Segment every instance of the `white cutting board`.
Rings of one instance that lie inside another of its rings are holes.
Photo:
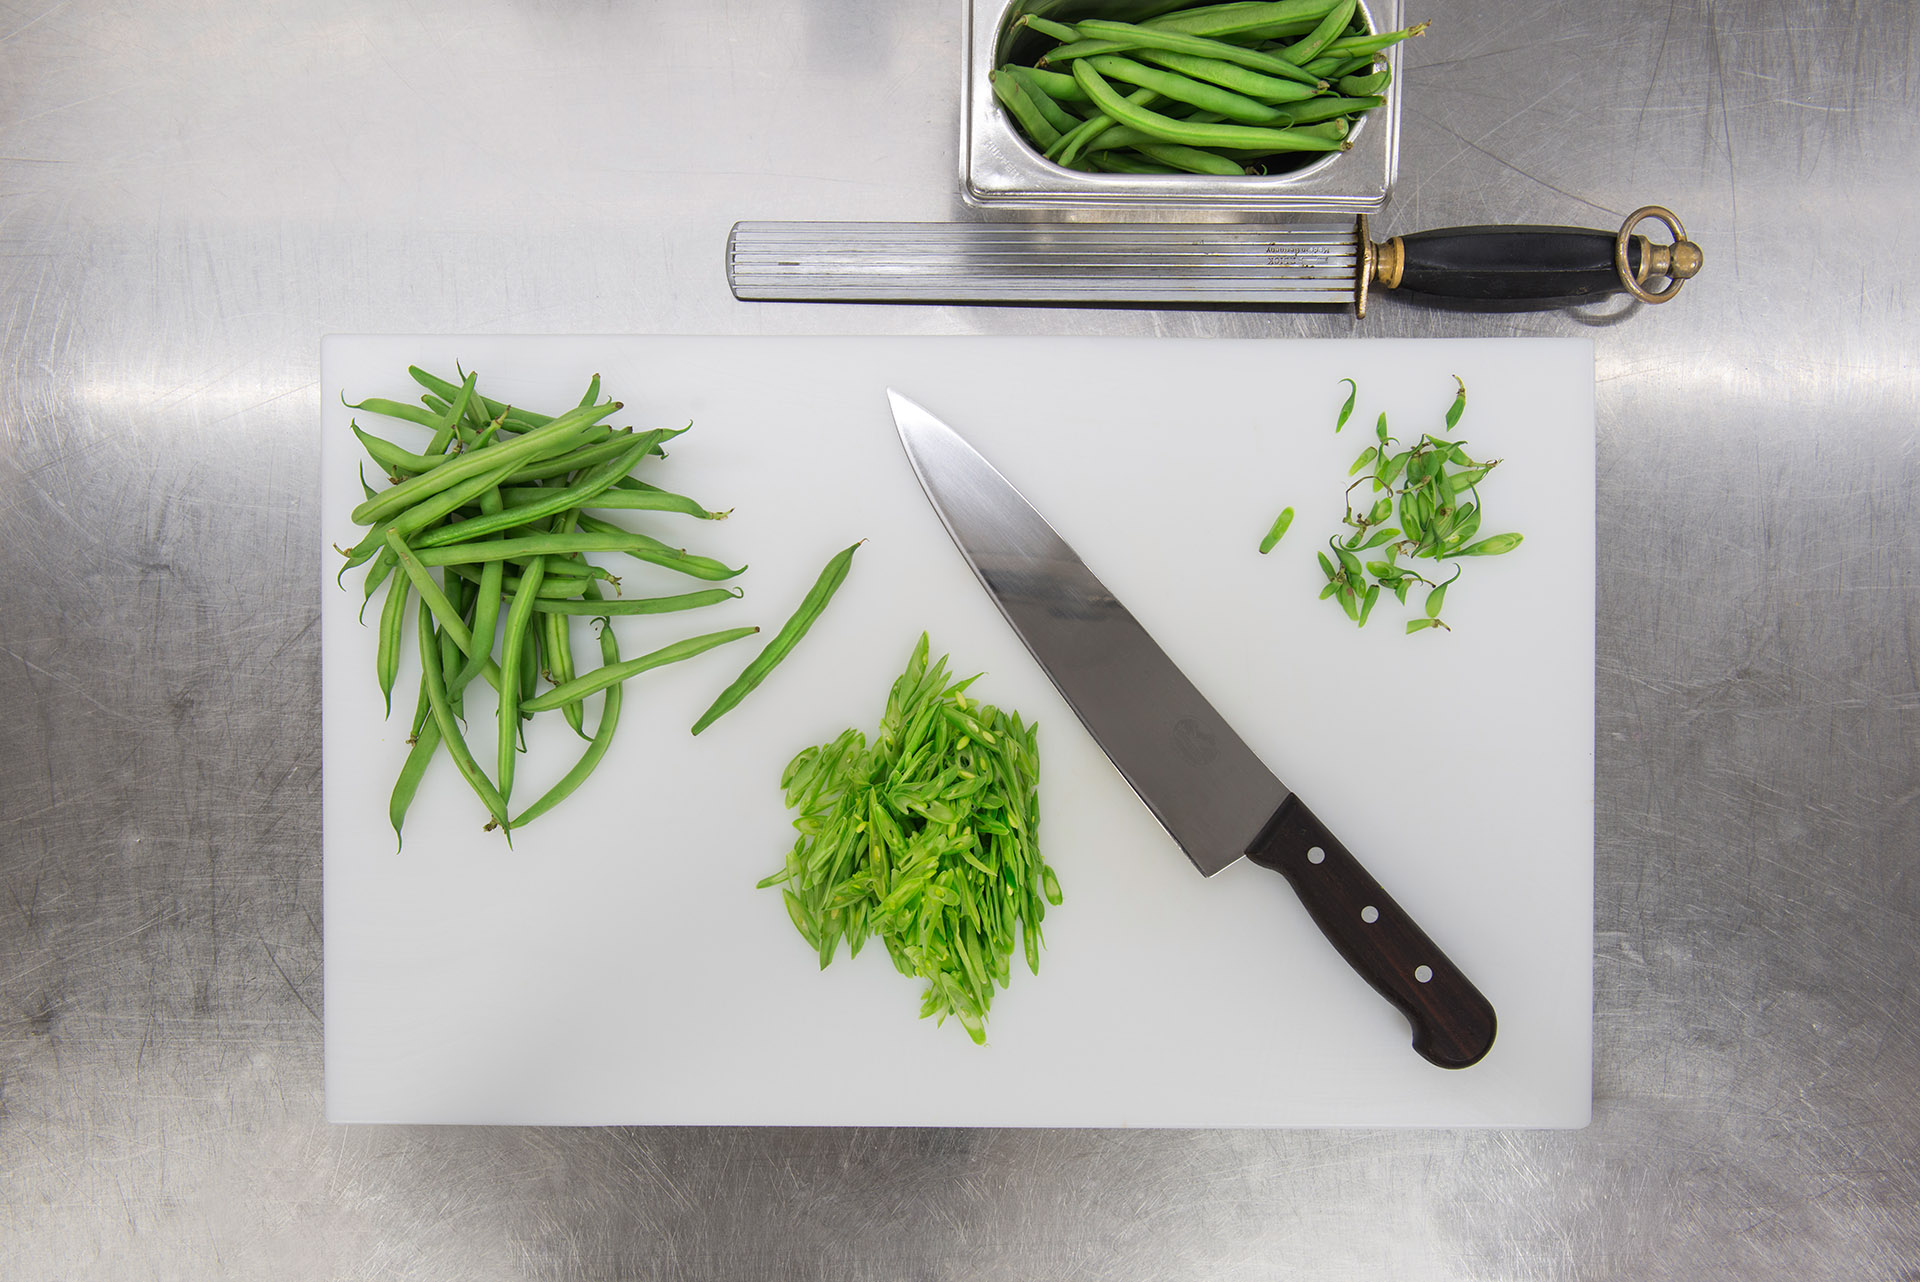
[[[747,568],[744,599],[695,613],[617,620],[624,654],[745,621],[776,629],[833,551],[867,538],[833,606],[767,684],[696,740],[687,727],[752,654],[758,637],[630,682],[617,744],[586,787],[505,845],[443,756],[418,796],[399,853],[384,816],[418,687],[411,648],[388,723],[374,681],[375,628],[358,623],[359,577],[323,583],[325,1003],[328,1116],[337,1121],[457,1123],[1163,1126],[1583,1126],[1590,1117],[1595,479],[1592,347],[1573,340],[1294,341],[1046,338],[331,336],[322,343],[324,539],[348,547],[361,458],[341,397],[414,397],[406,366],[478,370],[483,391],[531,408],[571,406],[595,371],[636,427],[693,424],[650,478],[734,514],[718,524],[643,512],[617,518]],[[1245,862],[1202,879],[1111,767],[990,603],[924,499],[898,443],[883,392],[891,385],[947,419],[1023,490],[1271,767],[1325,820],[1498,1008],[1498,1044],[1477,1067],[1446,1072],[1413,1054],[1405,1021],[1335,955],[1279,876]],[[773,891],[754,890],[793,841],[777,778],[794,752],[852,725],[873,732],[888,688],[923,628],[985,697],[1040,723],[1043,846],[1064,887],[1037,978],[1018,966],[992,1008],[987,1046],[917,1016],[919,985],[894,972],[879,944],[822,972]],[[1337,529],[1348,468],[1384,409],[1399,436],[1438,426],[1459,374],[1468,384],[1468,448],[1506,461],[1484,489],[1488,532],[1517,528],[1527,540],[1513,555],[1469,563],[1447,606],[1453,633],[1404,633],[1406,610],[1388,601],[1361,632],[1325,601],[1313,550]],[[522,803],[567,769],[580,745],[557,717],[543,717],[517,772]],[[626,596],[702,586],[628,562]],[[1256,547],[1279,508],[1294,506],[1294,529],[1269,557]],[[1342,435],[1331,431],[1346,375],[1359,380],[1359,405]],[[473,694],[480,758],[491,761],[491,706]],[[388,423],[381,431],[417,443],[424,432]]]

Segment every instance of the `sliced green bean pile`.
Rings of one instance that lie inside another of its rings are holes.
[[[1230,3],[1182,4],[1139,21],[1108,20],[1095,9],[1065,23],[1029,13],[1018,22],[1036,36],[1020,43],[1034,50],[990,73],[991,90],[1022,136],[1048,159],[1068,168],[1090,172],[1240,176],[1286,172],[1352,146],[1348,136],[1366,114],[1384,104],[1392,72],[1381,56],[1386,49],[1427,29],[1425,23],[1389,33],[1373,33],[1356,0],[1234,0]]]
[[[871,745],[856,728],[796,755],[780,780],[799,835],[781,870],[758,885],[781,887],[790,918],[826,968],[844,938],[850,958],[877,934],[900,973],[925,981],[920,1017],[955,1018],[976,1044],[983,1044],[993,991],[1008,986],[1017,935],[1028,970],[1037,974],[1045,908],[1061,903],[1059,883],[1038,849],[1038,732],[1016,715],[966,697],[975,677],[953,682],[944,657],[929,666],[929,638],[923,634],[889,695],[877,737]]]
[[[620,715],[621,683],[645,671],[687,659],[758,632],[751,626],[692,635],[624,661],[612,633],[613,617],[678,613],[738,598],[739,588],[721,587],[627,600],[603,598],[603,584],[617,592],[621,578],[584,558],[587,553],[610,553],[698,580],[725,582],[744,571],[592,514],[620,510],[713,520],[727,515],[631,475],[685,429],[640,431],[607,425],[621,403],[600,400],[597,375],[578,406],[555,415],[536,414],[481,396],[473,373],[456,383],[415,367],[408,372],[425,391],[419,405],[373,398],[349,407],[430,432],[424,450],[412,450],[353,424],[353,431],[392,484],[383,490],[367,485],[352,518],[369,532],[346,556],[346,568],[365,565],[365,600],[387,588],[377,627],[376,676],[389,714],[407,643],[406,611],[416,608],[420,687],[411,725],[410,750],[389,802],[389,817],[398,838],[422,777],[442,748],[485,807],[491,827],[510,832],[550,810],[577,789],[605,756]],[[555,709],[588,745],[572,771],[516,814],[511,807],[517,756],[526,751],[523,721]],[[498,692],[491,751],[477,755],[466,742],[464,691],[477,678]],[[593,619],[600,629],[597,666],[575,648],[574,617]],[[601,699],[597,729],[586,730],[586,700]],[[791,646],[791,641],[759,671],[760,678]]]

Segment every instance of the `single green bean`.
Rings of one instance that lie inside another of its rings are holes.
[[[1196,79],[1207,81],[1263,103],[1293,102],[1313,96],[1318,90],[1296,81],[1265,75],[1234,63],[1166,50],[1139,50],[1138,57]]]
[[[647,670],[687,659],[719,646],[759,632],[758,627],[740,627],[686,639],[641,656],[612,665],[604,665],[564,686],[551,689],[524,704],[520,711],[530,713],[550,710],[572,699],[582,699]]]
[[[520,681],[522,657],[529,640],[529,623],[533,612],[532,607],[544,569],[544,560],[536,558],[522,577],[522,584],[513,596],[506,617],[500,663],[502,678],[499,687],[496,773],[501,798],[510,798],[520,731],[520,719],[524,709]]]
[[[638,510],[674,512],[706,520],[724,520],[729,512],[708,510],[694,499],[639,482],[626,483],[630,478],[625,478],[581,506],[597,510]],[[502,496],[509,508],[528,506],[552,492],[548,487],[503,487]]]
[[[1151,67],[1131,59],[1110,55],[1097,55],[1079,60],[1112,80],[1117,80],[1153,90],[1163,97],[1209,111],[1242,124],[1271,124],[1282,117],[1277,109],[1216,85],[1169,70]]]
[[[1061,132],[1040,110],[1025,86],[1015,77],[1002,70],[997,69],[989,73],[990,86],[995,97],[1013,118],[1026,137],[1043,151],[1057,141]]]
[[[370,524],[381,518],[392,516],[439,492],[509,462],[524,463],[564,451],[600,419],[620,408],[616,401],[572,412],[513,440],[463,454],[434,469],[401,482],[355,508],[351,517],[357,524]]]
[[[1131,40],[1136,47],[1165,49],[1220,59],[1283,78],[1295,80],[1321,88],[1324,83],[1292,63],[1278,57],[1215,39],[1141,27],[1126,23],[1089,19],[1079,24],[1082,30],[1097,37]],[[1051,51],[1047,56],[1049,60],[1062,58],[1071,46]]]
[[[1231,3],[1197,7],[1156,17],[1140,24],[1156,29],[1217,38],[1232,36],[1254,37],[1281,33],[1280,29],[1297,27],[1301,31],[1310,30],[1338,0],[1278,0],[1270,3]]]
[[[1217,176],[1241,177],[1247,175],[1246,167],[1213,151],[1173,143],[1157,142],[1141,142],[1136,148],[1140,154],[1155,162],[1169,166],[1178,171]]]
[[[1378,34],[1342,37],[1331,42],[1321,51],[1322,56],[1352,57],[1362,54],[1375,54],[1405,40],[1424,34],[1430,24],[1425,21],[1408,28]]]
[[[513,821],[515,827],[523,826],[550,810],[574,792],[599,764],[609,748],[619,720],[623,692],[622,683],[616,682],[606,687],[599,721],[591,741],[574,767]],[[602,626],[599,637],[603,667],[614,667],[620,664],[619,649],[611,627]],[[589,586],[590,597],[597,597],[597,590]],[[603,604],[591,599],[582,604]]]
[[[423,566],[481,564],[491,560],[523,561],[533,557],[581,552],[619,552],[699,578],[718,581],[739,575],[746,567],[731,568],[716,560],[670,547],[650,537],[630,531],[604,532],[594,527],[604,524],[584,517],[581,524],[589,528],[578,534],[537,534],[422,549],[416,553]]]
[[[1315,28],[1300,40],[1281,50],[1278,56],[1294,65],[1303,65],[1321,54],[1329,44],[1345,31],[1352,19],[1356,8],[1357,0],[1341,0],[1325,16]]]
[[[346,403],[342,395],[342,401],[350,410],[363,411],[400,419],[430,428],[436,427],[439,416],[420,406],[383,398],[369,398],[358,403]]]
[[[1378,96],[1358,97],[1338,97],[1322,96],[1282,108],[1291,126],[1308,125],[1374,109],[1384,104],[1384,98]]]
[[[538,611],[536,597],[535,606],[535,622],[543,631],[549,679],[554,686],[562,685],[574,679],[575,672],[571,647],[572,642],[570,622],[566,615]],[[562,705],[561,710],[570,727],[582,738],[587,738],[584,728],[583,703],[576,700]]]
[[[1389,85],[1391,78],[1390,71],[1383,69],[1366,75],[1346,75],[1339,78],[1336,86],[1341,94],[1352,97],[1373,96],[1381,94]]]
[[[494,821],[507,830],[510,839],[511,826],[504,796],[492,783],[474,759],[466,744],[451,710],[440,664],[439,650],[430,613],[424,609],[418,613],[422,666],[434,719],[458,769],[486,806]]]
[[[350,423],[350,429],[360,441],[370,457],[390,475],[415,475],[428,471],[458,456],[443,454],[424,454],[411,452],[393,442],[365,431],[355,422]]]
[[[692,725],[692,734],[697,735],[750,694],[793,649],[822,613],[846,577],[854,556],[861,544],[857,542],[831,558],[800,605],[775,636]]]
[[[631,436],[617,433],[607,439],[520,469],[509,478],[509,485],[520,486],[570,475],[616,456],[624,450]],[[670,440],[689,429],[648,429],[661,434],[650,453],[656,456],[665,456],[658,441]]]
[[[388,589],[379,624],[376,671],[385,709],[385,716],[391,716],[391,692],[397,676],[400,644],[403,635],[404,613],[410,594],[407,580],[403,578],[393,582]]]
[[[544,614],[593,617],[666,613],[693,609],[739,598],[744,594],[737,588],[718,588],[667,596],[607,601],[599,598],[597,590],[590,581],[581,588],[590,595],[587,600],[549,599],[544,594],[535,600],[534,610]]]
[[[413,543],[418,548],[440,546],[464,541],[491,534],[581,505],[607,489],[639,463],[655,442],[644,434],[632,440],[622,453],[593,469],[574,484],[562,487],[543,487],[542,497],[529,504],[511,507],[503,506],[499,512],[456,521],[427,533]]]
[[[1098,169],[1109,172],[1142,175],[1172,175],[1183,172],[1172,166],[1142,159],[1130,148],[1119,148],[1088,153],[1087,160]]]
[[[504,561],[491,561],[483,564],[475,590],[475,601],[471,634],[475,640],[475,653],[469,655],[452,684],[453,693],[457,693],[478,676],[486,660],[480,656],[489,656],[498,625],[503,589]],[[501,506],[499,491],[495,490],[482,497],[482,512]]]
[[[1066,110],[1051,94],[1036,69],[1009,63],[1000,69],[1001,73],[1012,76],[1023,88],[1034,109],[1041,115],[1057,134],[1068,132],[1081,123],[1081,118]],[[1070,77],[1065,77],[1068,83],[1072,83]]]
[[[1101,78],[1099,72],[1081,60],[1076,60],[1073,72],[1101,110],[1116,120],[1166,141],[1201,147],[1270,147],[1277,150],[1318,151],[1346,150],[1349,144],[1268,127],[1181,121],[1131,104]]]
[[[437,425],[427,453],[433,455],[442,454],[454,438],[457,428],[471,401],[477,374],[468,374],[454,400],[441,417],[441,421]]]
[[[1037,90],[1041,96],[1056,102],[1084,103],[1089,101],[1084,92],[1069,74],[1045,69],[1011,64],[1005,69],[1015,72],[1031,90]]]
[[[438,722],[432,715],[428,684],[423,680],[421,684],[421,701],[425,708],[425,719],[414,735],[408,755],[398,776],[389,800],[389,818],[396,835],[396,850],[403,846],[402,830],[405,817],[432,758],[438,750],[442,738]]]
[[[544,600],[577,597],[589,586],[598,581],[610,582],[618,587],[619,580],[604,569],[582,563],[573,567],[564,575],[552,568],[554,563],[550,560],[548,570],[539,588],[539,599]],[[446,568],[459,577],[472,582],[482,582],[485,572],[485,566],[453,565]],[[518,588],[520,581],[519,576],[504,573],[499,585],[502,592],[510,594]],[[490,562],[485,564],[505,566],[503,562]]]

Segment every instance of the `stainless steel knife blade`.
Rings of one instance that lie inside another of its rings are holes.
[[[949,426],[906,396],[888,388],[893,417],[908,458],[939,518],[992,599],[1107,756],[1200,871],[1210,876],[1244,856],[1287,877],[1318,926],[1352,967],[1410,1019],[1415,1050],[1440,1067],[1463,1068],[1481,1060],[1493,1045],[1497,1019],[1490,1003],[1310,810],[1269,770],[1078,555],[1003,476]]]

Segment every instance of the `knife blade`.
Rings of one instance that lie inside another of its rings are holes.
[[[1366,218],[1285,223],[1064,223],[738,222],[729,232],[726,260],[730,289],[741,300],[1136,304],[1350,305],[1364,317],[1371,286],[1481,302],[1534,302],[1594,297],[1625,290],[1646,302],[1665,302],[1703,266],[1703,254],[1669,210],[1650,205],[1630,216],[1619,231],[1533,226],[1475,226],[1417,232],[1372,243]],[[1675,240],[1660,246],[1632,229],[1650,218],[1665,223]],[[1660,278],[1669,283],[1656,294],[1647,287]]]
[[[890,387],[887,396],[906,455],[938,517],[1000,611],[1116,768],[1203,875],[1211,876],[1243,857],[1285,876],[1324,935],[1348,963],[1410,1021],[1415,1051],[1439,1067],[1464,1068],[1480,1061],[1492,1047],[1498,1022],[1492,1005],[1336,837],[1265,765],[1066,542],[1005,478],[954,430],[917,403]]]

